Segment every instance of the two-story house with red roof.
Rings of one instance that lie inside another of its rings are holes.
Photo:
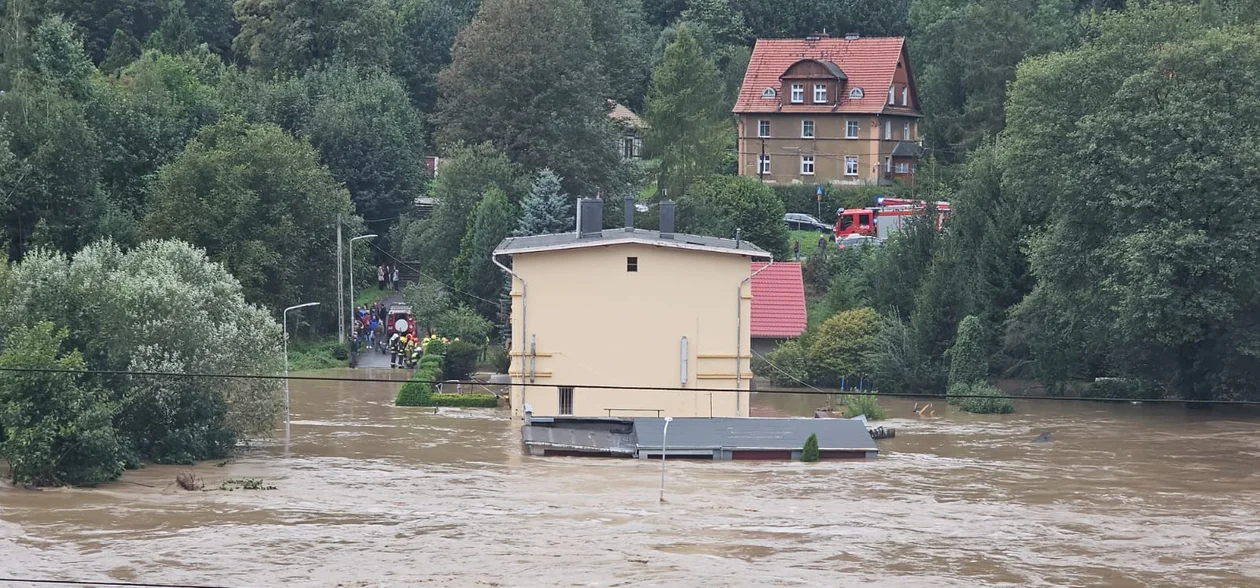
[[[920,149],[918,129],[921,112],[904,38],[862,38],[851,34],[839,39],[822,34],[802,39],[759,39],[755,46],[734,111],[738,116],[738,174],[757,177],[768,183],[889,184],[896,180],[912,184]]]

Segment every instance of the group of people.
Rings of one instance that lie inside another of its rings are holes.
[[[379,265],[377,269],[378,290],[385,290],[388,286],[395,291],[399,291],[399,274],[397,266]]]
[[[391,368],[415,368],[423,352],[422,346],[415,333],[395,333],[389,339],[388,346],[391,357]]]
[[[370,307],[360,306],[355,309],[351,338],[353,350],[357,353],[359,349],[366,345],[368,349],[374,348],[378,337],[378,333],[383,333],[384,327],[388,314],[387,308],[383,304],[375,303]]]

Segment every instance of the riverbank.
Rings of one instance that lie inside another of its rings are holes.
[[[312,371],[347,368],[349,364],[349,346],[338,344],[336,336],[326,338],[320,339],[298,339],[290,340],[288,347],[289,367],[290,372],[301,371]]]

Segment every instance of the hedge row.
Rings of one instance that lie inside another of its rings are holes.
[[[430,403],[424,406],[449,407],[496,408],[498,405],[498,397],[488,394],[433,394],[430,399]]]

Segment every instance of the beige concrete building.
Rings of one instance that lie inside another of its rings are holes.
[[[751,260],[769,260],[770,254],[748,242],[673,233],[673,202],[660,203],[662,232],[627,228],[602,230],[602,201],[585,199],[579,203],[578,232],[504,239],[494,253],[496,263],[512,273],[510,397],[513,415],[520,417],[528,406],[533,416],[641,417],[646,416],[701,417],[744,417],[749,415]],[[590,386],[634,386],[644,390],[599,389]]]

